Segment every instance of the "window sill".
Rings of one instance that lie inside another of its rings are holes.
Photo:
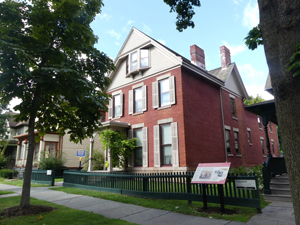
[[[249,143],[249,146],[252,146],[252,143]]]
[[[268,156],[264,155],[262,156],[265,158]]]
[[[274,132],[270,131],[271,134],[274,134],[272,133]]]
[[[152,68],[149,66],[147,67],[139,68],[139,69],[132,71],[130,71],[127,75],[126,73],[126,77],[130,77],[134,75],[139,74],[141,75],[143,71]]]
[[[136,112],[138,113],[133,113],[132,116],[135,116],[140,115],[145,113],[143,112]]]
[[[238,120],[238,118],[233,116],[232,119],[237,120]]]
[[[237,154],[236,157],[240,157],[241,159],[242,155],[241,154]]]
[[[163,165],[160,167],[172,167],[172,164],[167,164],[169,165]]]
[[[165,109],[170,108],[173,106],[171,105],[167,105],[157,108],[157,110],[161,110]]]
[[[264,130],[261,128],[259,128],[259,130]]]
[[[121,117],[114,117],[116,118],[112,118],[109,120],[114,120],[121,119]]]
[[[235,155],[231,153],[227,153],[227,156],[233,157]]]

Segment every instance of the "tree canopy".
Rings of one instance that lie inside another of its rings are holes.
[[[93,134],[94,129],[98,128],[102,110],[106,111],[109,97],[104,91],[110,81],[105,75],[115,68],[112,60],[93,46],[98,41],[89,25],[100,11],[103,4],[101,0],[74,0],[54,1],[42,0],[20,1],[6,0],[0,4],[0,102],[5,103],[16,97],[22,99],[21,103],[13,109],[21,111],[15,120],[22,121],[29,121],[28,136],[29,146],[21,203],[23,208],[30,204],[30,182],[35,138],[34,129],[40,130],[42,134],[49,131],[55,131],[62,135],[68,132],[72,141],[77,142]]]
[[[244,100],[244,104],[246,105],[250,105],[265,101],[258,93],[257,96],[254,98],[253,96],[249,96],[249,99]]]

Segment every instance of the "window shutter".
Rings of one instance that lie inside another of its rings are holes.
[[[152,83],[152,98],[153,106],[154,110],[156,107],[157,109],[159,104],[158,91],[158,82],[156,81]]]
[[[130,114],[128,115],[133,114],[133,90],[129,90],[129,97],[128,112]]]
[[[147,86],[145,85],[143,86],[142,87],[142,111],[144,111],[142,112],[147,111]]]
[[[171,123],[172,139],[172,166],[175,167],[179,167],[179,159],[178,142],[178,135],[177,122],[173,122],[175,123]]]
[[[108,113],[108,119],[112,119],[112,112],[113,114],[112,109],[113,101],[113,97],[109,100]]]
[[[123,93],[120,93],[120,117],[124,116],[123,115]]]
[[[155,125],[154,128],[154,167],[160,167],[160,148],[159,131],[159,125]]]
[[[170,93],[170,104],[174,104],[176,103],[175,88],[175,78],[176,77],[173,76],[169,77],[169,85],[170,91],[169,89]]]
[[[129,155],[128,160],[128,165],[129,167],[133,167],[133,158],[134,156],[133,151],[131,155]],[[133,130],[129,130],[128,133],[128,138],[131,139],[133,138]]]
[[[143,127],[145,128],[142,128],[143,136],[143,146],[142,144],[143,150],[143,167],[148,167],[148,131],[147,127]]]

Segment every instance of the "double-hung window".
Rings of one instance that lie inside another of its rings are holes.
[[[150,67],[150,60],[149,53],[149,49],[140,49],[129,53],[129,54],[126,60],[126,75],[137,73],[141,70],[144,70]]]
[[[160,125],[161,137],[161,160],[162,158],[161,163],[163,165],[172,165],[172,143],[171,128],[171,124],[162,124],[164,125]]]
[[[116,91],[118,92],[112,93],[112,97],[109,102],[108,111],[108,118],[110,119],[114,118],[118,118],[122,116],[123,116],[123,95],[121,91]]]
[[[252,145],[251,138],[251,129],[249,128],[247,128],[247,136],[249,145]]]
[[[230,130],[226,129],[225,132],[225,137],[226,145],[227,153],[231,153],[231,145],[230,134]]]
[[[260,137],[261,142],[262,154],[265,155],[265,151],[264,142],[264,138],[262,137]]]
[[[145,83],[142,83],[135,85],[132,87],[133,89],[129,91],[129,96],[128,113],[130,114],[141,113],[147,110],[147,86],[143,84]]]
[[[235,100],[234,96],[232,97],[231,95],[230,99],[231,107],[231,113],[233,118],[234,118],[238,117],[236,115],[236,111]]]
[[[167,166],[178,167],[179,165],[179,160],[178,139],[177,123],[172,121],[172,119],[165,119],[159,122],[158,121],[159,125],[154,126],[154,166],[156,167]]]
[[[129,167],[139,167],[143,166],[144,167],[148,167],[148,128],[146,127],[142,127],[144,126],[143,122],[142,124],[138,124],[132,125],[132,129],[128,131],[128,135],[130,139],[133,137],[137,138],[136,145],[136,147],[133,152],[132,157],[128,157],[128,163]]]
[[[134,166],[142,166],[143,164],[143,132],[142,128],[138,129],[135,129],[134,132],[134,137],[137,138],[136,145],[136,147],[134,151]]]
[[[176,103],[175,96],[175,78],[176,77],[167,75],[167,76],[158,77],[156,82],[152,82],[152,91],[153,97],[152,95],[153,104],[153,108],[157,108],[164,107],[172,105]]]
[[[262,129],[261,119],[260,116],[257,117],[259,128]]]
[[[236,154],[240,154],[239,143],[239,132],[235,131],[234,132],[234,136],[235,144]]]

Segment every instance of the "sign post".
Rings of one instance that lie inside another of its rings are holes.
[[[201,163],[203,164],[198,164],[198,166],[195,172],[191,183],[202,184],[203,188],[203,209],[207,209],[206,183],[207,184],[217,184],[218,186],[218,191],[220,198],[221,211],[223,212],[225,211],[224,204],[224,195],[223,184],[225,184],[231,163]]]
[[[85,150],[77,150],[76,156],[79,157],[79,168],[81,168],[81,163],[82,157],[85,157]]]

